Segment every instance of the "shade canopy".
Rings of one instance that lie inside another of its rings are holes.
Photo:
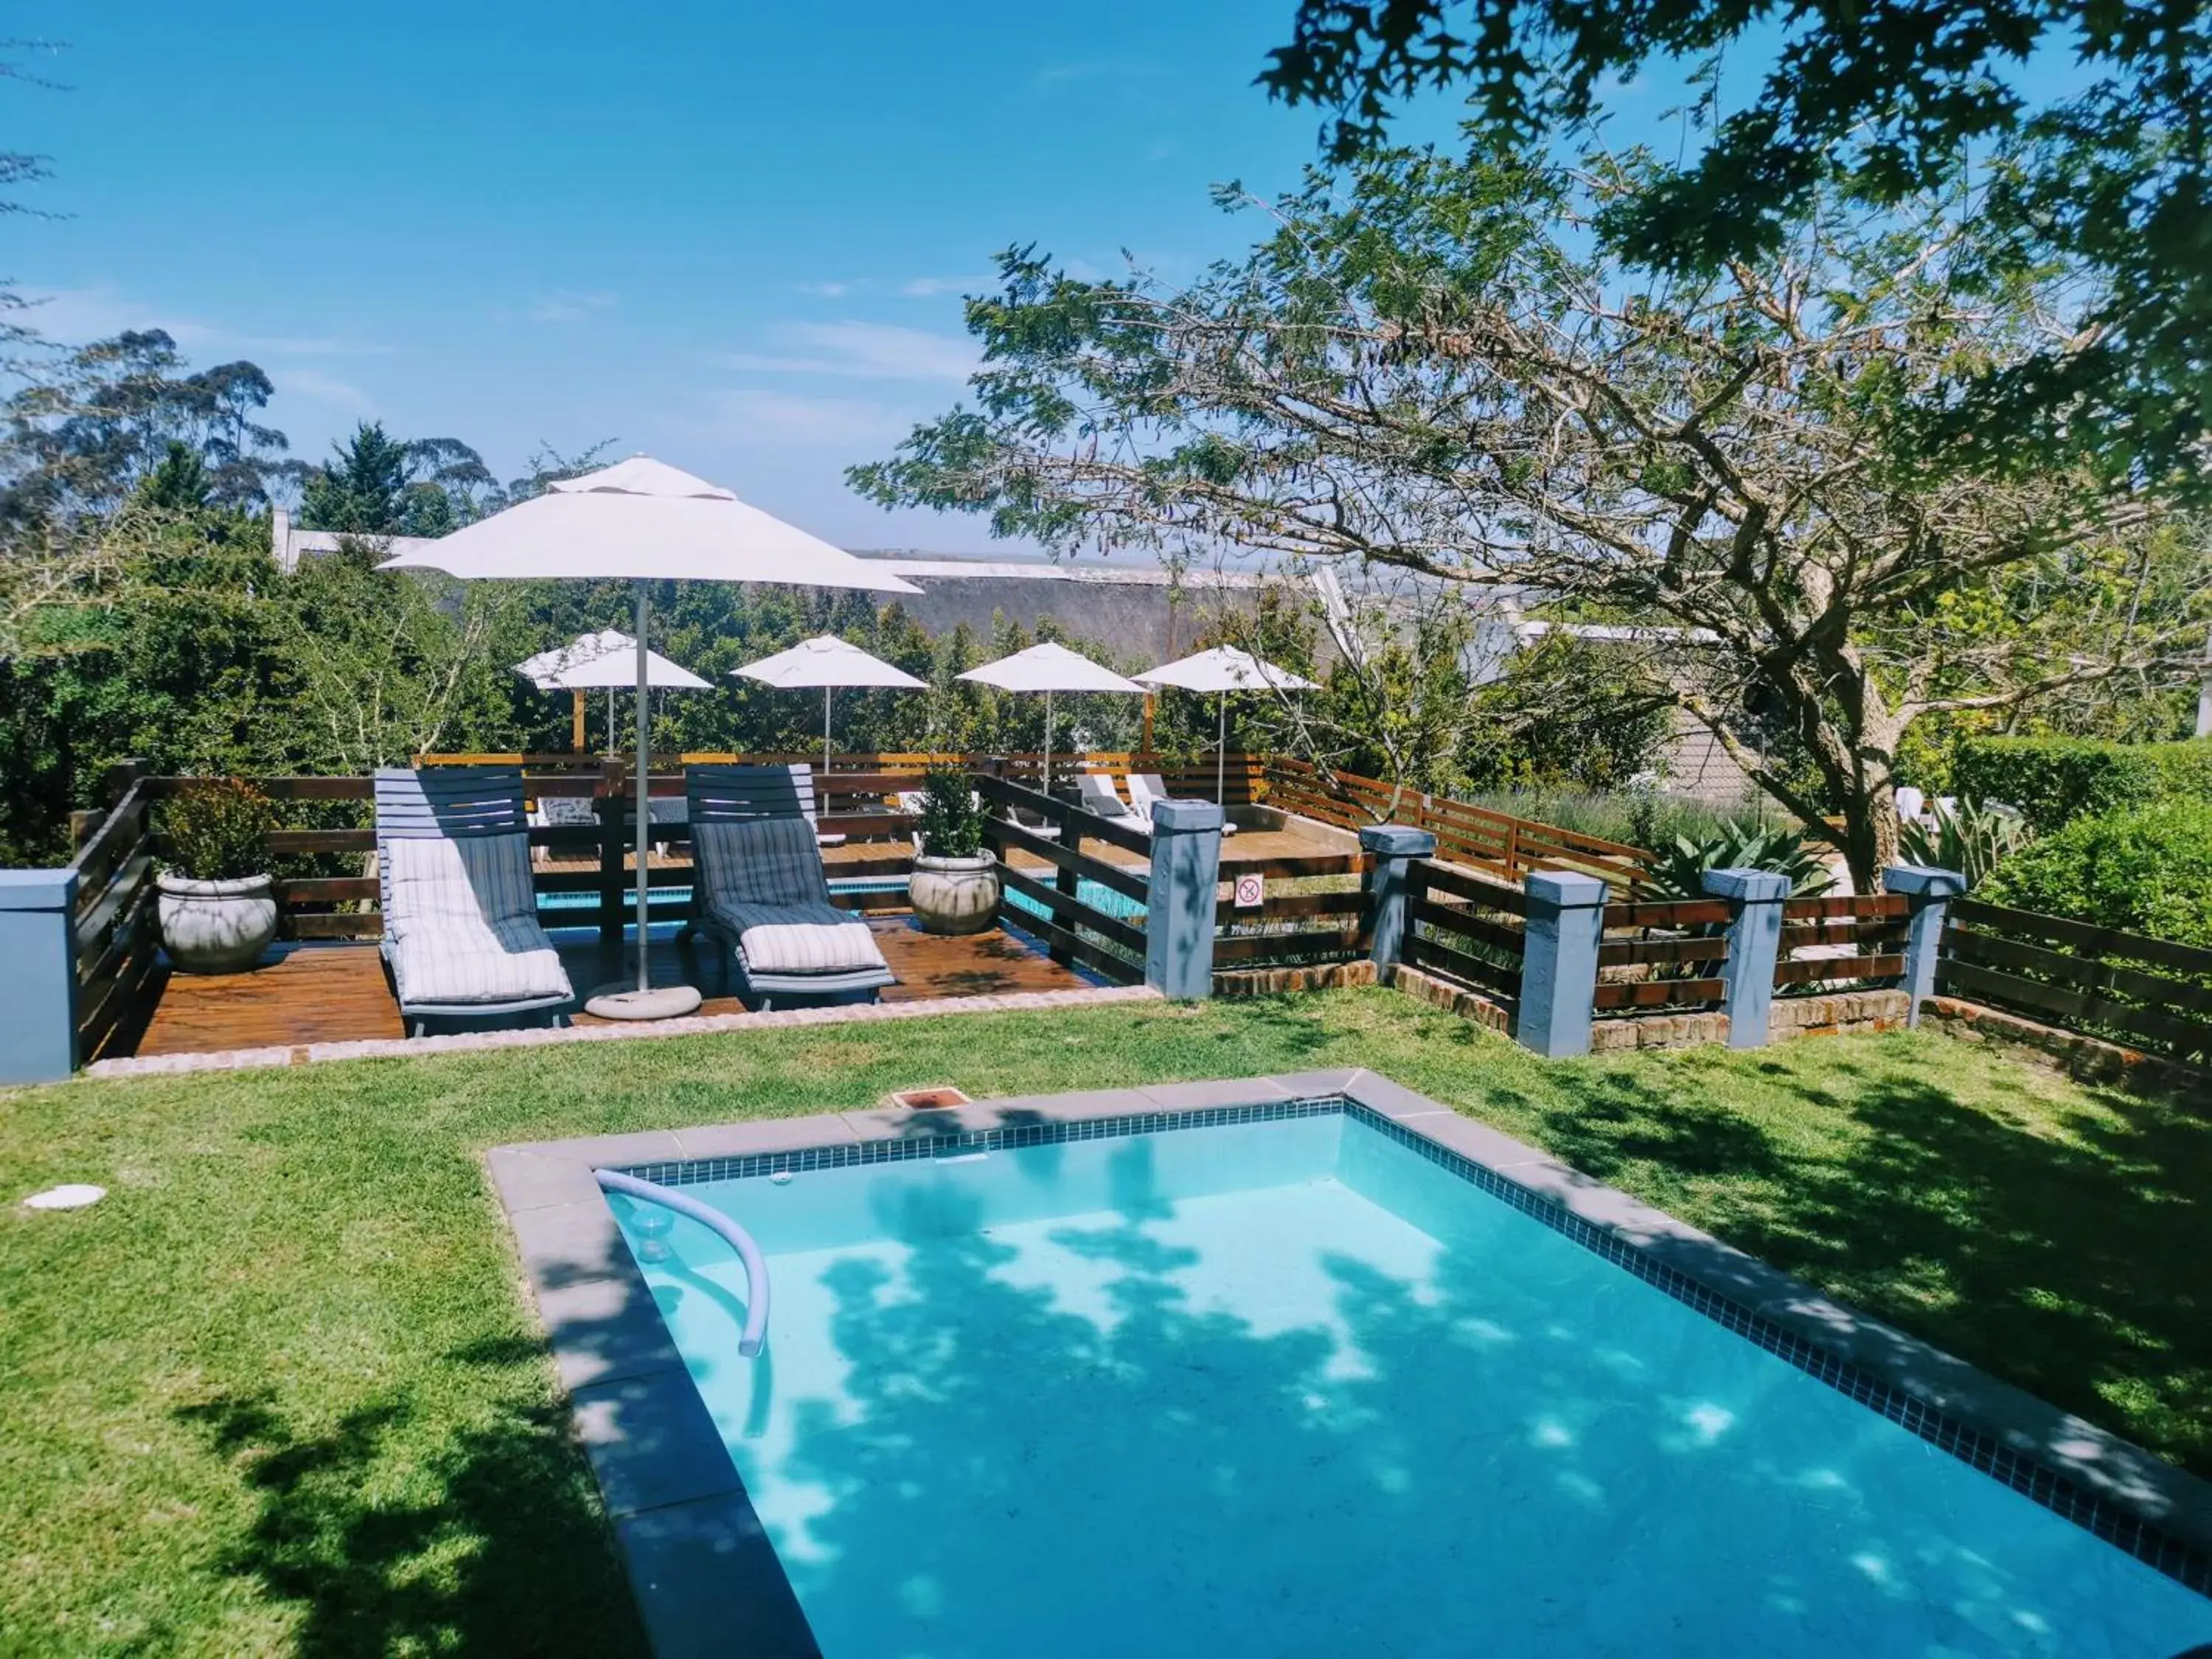
[[[789,649],[732,671],[732,674],[785,689],[872,688],[925,689],[927,683],[841,639],[826,635],[807,639]]]
[[[538,654],[516,665],[516,672],[530,678],[541,690],[588,690],[631,688],[636,684],[635,641],[629,635],[610,629],[580,636],[568,647]],[[647,684],[654,689],[709,690],[709,682],[649,649],[646,653]]]
[[[1055,642],[1045,642],[959,675],[959,678],[1011,691],[1061,692],[1111,692],[1142,695],[1146,688]]]
[[[905,580],[740,501],[730,491],[641,455],[550,487],[547,492],[385,562],[382,569],[434,568],[465,580],[702,580],[770,582],[902,593],[920,592]]]
[[[1210,693],[1270,690],[1288,691],[1316,689],[1313,683],[1231,646],[1221,646],[1171,662],[1137,677],[1145,685]]]
[[[634,825],[635,912],[637,942],[635,993],[594,995],[586,1009],[617,1018],[656,1018],[698,1006],[696,990],[680,1006],[649,997],[648,830],[649,820],[649,586],[653,580],[694,580],[769,583],[915,594],[912,584],[738,501],[732,492],[649,458],[639,456],[550,486],[547,492],[384,562],[383,569],[432,568],[464,579],[631,580],[635,617],[631,679],[636,691],[637,738]]]

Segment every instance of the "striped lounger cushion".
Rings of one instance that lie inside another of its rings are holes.
[[[833,974],[888,969],[867,924],[832,906],[812,828],[800,817],[708,823],[696,825],[694,844],[713,917],[738,939],[748,972],[774,974]]]
[[[536,916],[527,845],[521,836],[498,835],[444,839],[394,837],[383,844],[389,895],[385,921],[386,948],[399,1000],[404,1005],[495,1004],[571,994],[569,981]]]

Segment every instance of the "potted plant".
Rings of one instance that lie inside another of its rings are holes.
[[[163,944],[173,965],[182,971],[212,974],[239,971],[252,965],[275,935],[278,919],[271,876],[267,872],[267,839],[275,820],[269,799],[240,779],[198,781],[184,787],[166,805],[160,821],[167,861],[158,878],[157,908]]]
[[[978,933],[994,927],[1001,895],[994,857],[982,848],[985,813],[963,770],[950,767],[933,769],[926,776],[917,836],[917,852],[909,885],[910,906],[922,930],[936,935],[961,935]]]

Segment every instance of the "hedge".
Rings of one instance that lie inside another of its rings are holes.
[[[1961,741],[1954,757],[1951,793],[1974,802],[2002,802],[2018,808],[2039,833],[2051,834],[2082,816],[2113,811],[2173,796],[2212,800],[2212,739],[2133,744],[2065,738],[1972,738]]]
[[[1974,896],[1994,903],[2188,945],[2212,946],[2212,799],[2172,796],[2145,806],[2077,819],[2064,829],[2006,858]]]

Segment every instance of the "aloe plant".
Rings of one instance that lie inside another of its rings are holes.
[[[1823,858],[1796,831],[1736,820],[1726,822],[1712,833],[1697,837],[1680,836],[1658,850],[1658,858],[1649,876],[1659,897],[1694,898],[1703,895],[1702,875],[1711,869],[1742,868],[1776,871],[1790,878],[1793,896],[1808,897],[1821,896],[1833,885],[1834,875]]]
[[[2033,837],[2028,820],[2017,811],[1999,805],[1962,799],[1936,810],[1931,823],[1906,819],[1900,828],[1900,848],[1907,861],[1954,872],[1963,876],[1969,889],[1977,887],[2002,860],[2027,845]]]

